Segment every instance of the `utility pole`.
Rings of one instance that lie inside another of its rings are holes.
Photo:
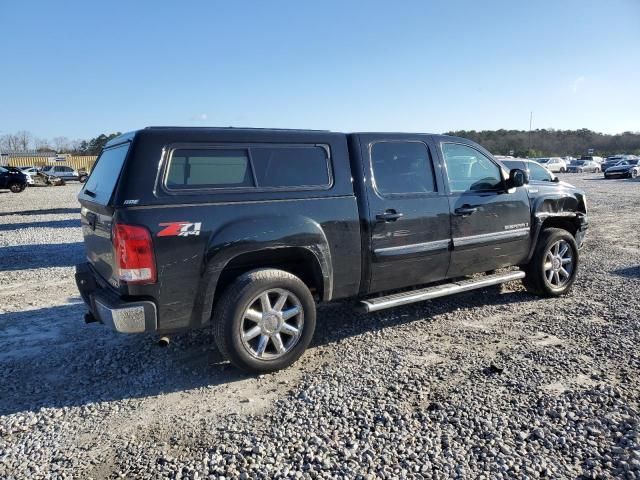
[[[532,121],[532,114],[533,112],[531,110],[530,115],[530,123],[529,128],[528,143],[529,143],[528,147],[529,153],[531,150],[531,139]]]

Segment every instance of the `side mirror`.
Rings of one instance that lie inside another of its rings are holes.
[[[552,182],[557,183],[561,182],[560,181],[559,177],[555,176],[554,176],[552,180]]]
[[[520,187],[527,183],[527,177],[526,173],[522,170],[517,168],[510,170],[509,177],[507,181],[507,185],[508,189]]]

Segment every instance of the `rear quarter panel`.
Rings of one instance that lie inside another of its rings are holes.
[[[353,189],[345,135],[323,132],[302,133],[201,129],[196,132],[173,131],[139,132],[132,150],[134,161],[125,164],[124,179],[118,185],[115,199],[118,206],[116,221],[146,226],[152,232],[158,275],[157,285],[127,287],[129,295],[154,297],[158,305],[160,330],[167,331],[200,326],[209,320],[217,279],[227,263],[241,253],[294,246],[305,248],[315,255],[323,270],[325,300],[351,296],[358,292],[361,269],[360,230],[357,204]],[[175,194],[164,190],[161,181],[168,144],[189,142],[245,143],[267,141],[277,143],[316,143],[330,146],[333,182],[328,189],[316,190],[221,193],[201,192]],[[186,236],[159,236],[169,222],[199,223],[199,233]]]

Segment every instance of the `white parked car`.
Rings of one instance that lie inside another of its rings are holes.
[[[27,166],[25,167],[19,167],[22,172],[27,176],[27,181],[28,185],[32,185],[35,183],[33,177],[37,174],[39,170],[35,167],[31,166]]]
[[[544,158],[533,159],[537,162],[551,172],[558,172],[563,173],[567,171],[567,164],[563,158],[559,157],[548,157]]]
[[[603,158],[600,156],[584,155],[582,156],[581,156],[579,160],[583,160],[592,161],[600,165],[603,163]]]

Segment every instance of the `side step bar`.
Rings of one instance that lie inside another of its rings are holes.
[[[373,298],[361,301],[360,311],[367,313],[403,305],[450,295],[495,285],[515,280],[524,278],[526,274],[522,271],[513,271],[508,273],[487,275],[480,278],[471,279],[453,282],[436,286],[394,294],[382,297]]]

